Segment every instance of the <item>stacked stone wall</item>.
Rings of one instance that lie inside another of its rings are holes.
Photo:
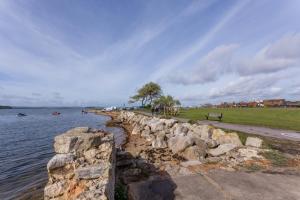
[[[116,152],[115,148],[113,135],[99,130],[95,130],[85,127],[77,127],[55,137],[54,148],[56,155],[54,155],[47,165],[48,174],[49,180],[44,190],[44,199],[49,200],[70,200],[74,199],[91,200],[96,199],[107,200],[113,200],[114,198]]]

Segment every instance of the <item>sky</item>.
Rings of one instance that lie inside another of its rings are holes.
[[[180,100],[183,105],[198,105],[206,103],[218,103],[226,101],[237,101],[276,98],[285,98],[291,100],[300,100],[300,0],[292,0],[155,0],[106,0],[0,0],[0,105],[31,106],[119,106],[127,103],[130,96],[134,95],[137,89],[147,82],[152,81],[160,84],[165,94],[171,95]]]

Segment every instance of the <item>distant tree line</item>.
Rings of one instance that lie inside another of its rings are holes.
[[[0,104],[0,109],[12,109],[12,107],[10,106],[1,106]]]

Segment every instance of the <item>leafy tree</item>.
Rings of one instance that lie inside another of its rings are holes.
[[[159,106],[162,108],[163,108],[164,114],[165,116],[167,113],[171,115],[176,115],[177,111],[176,106],[180,106],[181,105],[180,101],[173,98],[172,96],[168,95],[166,96],[161,96],[157,99],[154,101],[154,105]]]
[[[130,98],[129,103],[133,103],[136,102],[141,101],[142,106],[144,106],[148,104],[152,104],[153,100],[160,97],[162,93],[161,86],[153,82],[149,82],[139,89],[138,88],[137,94],[131,97]]]

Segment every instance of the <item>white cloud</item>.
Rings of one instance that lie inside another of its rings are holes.
[[[287,35],[261,49],[254,57],[250,58],[246,58],[237,62],[236,67],[237,72],[242,75],[246,75],[262,73],[270,73],[294,67],[300,67],[300,33],[296,33],[298,34],[293,34]]]
[[[187,85],[190,84],[206,83],[208,82],[215,81],[221,75],[231,70],[231,64],[234,51],[237,49],[238,45],[234,44],[226,45],[219,46],[211,51],[206,55],[200,59],[199,63],[194,67],[190,70],[186,70],[176,71],[169,75],[168,74],[167,81],[174,83]]]
[[[227,12],[225,14],[217,24],[212,28],[203,36],[202,36],[191,45],[172,56],[167,58],[167,59],[158,64],[157,70],[149,77],[149,80],[156,80],[161,79],[171,72],[173,70],[177,68],[187,61],[190,57],[194,55],[204,48],[221,29],[246,5],[249,1],[250,0],[246,0],[244,1],[240,1],[236,4]]]
[[[64,94],[64,101],[71,101],[79,98],[83,99],[82,102],[94,102],[99,100],[98,104],[115,101],[125,101],[120,99],[120,93],[127,99],[128,93],[123,91],[131,87],[137,86],[129,86],[131,82],[136,80],[139,73],[135,68],[138,52],[149,43],[183,18],[186,18],[211,5],[214,1],[206,3],[192,3],[179,13],[172,17],[168,16],[164,19],[152,25],[147,24],[139,25],[136,30],[132,30],[132,32],[128,38],[122,38],[108,47],[104,47],[104,51],[99,53],[94,51],[92,56],[86,56],[77,51],[60,38],[55,37],[55,27],[48,27],[47,22],[43,23],[35,23],[34,15],[28,15],[28,11],[26,7],[21,7],[27,4],[18,4],[12,1],[1,1],[0,6],[0,71],[15,78],[8,81],[0,81],[11,89],[5,93],[19,100],[15,102],[21,103],[20,96],[24,97],[29,96],[28,99],[24,98],[27,104],[31,97],[37,97],[31,93],[36,92],[42,94],[41,98],[51,98],[51,91],[58,91]],[[25,90],[27,91],[18,96],[13,95]],[[2,97],[2,102],[8,100]],[[14,84],[13,88],[10,84]]]
[[[217,46],[216,48],[209,52],[203,57],[200,60],[194,67],[190,68],[187,67],[183,70],[178,70],[167,76],[167,81],[176,84],[182,84],[186,85],[193,84],[202,84],[215,81],[223,75],[232,74],[237,74],[240,76],[244,76],[273,73],[278,71],[296,67],[300,67],[300,33],[297,34],[287,35],[268,45],[261,49],[251,58],[250,57],[239,59],[234,55],[237,51],[238,45],[234,44]]]

